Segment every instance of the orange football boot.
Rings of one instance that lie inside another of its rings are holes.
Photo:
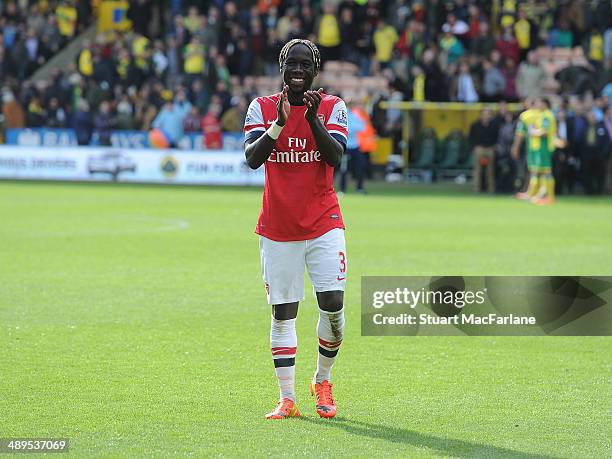
[[[316,411],[322,418],[333,418],[336,414],[337,411],[336,406],[332,393],[332,384],[330,384],[328,380],[324,380],[320,385],[313,377],[313,379],[310,385],[310,391],[312,396],[316,395]]]
[[[548,197],[544,197],[536,201],[535,204],[542,206],[550,205],[554,204],[554,199]]]
[[[299,410],[293,400],[285,398],[279,401],[275,409],[271,412],[265,415],[265,419],[283,419],[293,417],[299,417],[300,415]]]

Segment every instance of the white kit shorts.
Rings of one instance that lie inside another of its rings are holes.
[[[306,267],[315,292],[336,291],[345,291],[347,264],[344,229],[336,228],[314,239],[302,241],[279,242],[260,236],[260,250],[262,274],[267,294],[268,303],[273,305],[296,302],[304,300],[304,268]]]

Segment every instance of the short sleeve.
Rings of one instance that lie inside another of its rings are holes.
[[[258,100],[254,99],[249,106],[246,114],[244,128],[245,140],[248,140],[252,138],[256,138],[262,135],[265,131],[265,126],[262,113],[261,106]]]
[[[516,129],[516,133],[518,134],[525,135],[527,132],[526,126],[525,122],[521,119],[519,119],[517,123]]]
[[[340,98],[335,104],[325,126],[330,134],[336,134],[344,140],[344,144],[347,144],[348,130],[348,115],[346,105]]]

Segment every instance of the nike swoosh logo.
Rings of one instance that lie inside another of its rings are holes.
[[[337,280],[340,281],[344,280],[347,278],[345,277],[339,277],[338,275]]]

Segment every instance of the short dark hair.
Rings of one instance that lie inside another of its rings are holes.
[[[290,49],[295,45],[302,44],[308,47],[312,54],[313,60],[315,67],[315,75],[319,72],[321,64],[321,58],[320,53],[317,47],[314,43],[309,40],[303,39],[293,39],[286,43],[279,54],[279,66],[281,69],[286,59]]]

